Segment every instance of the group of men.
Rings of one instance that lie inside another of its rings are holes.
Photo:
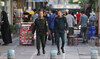
[[[41,55],[40,54],[40,41],[42,45],[42,50],[43,54],[47,53],[45,51],[45,47],[47,36],[49,36],[48,39],[52,39],[52,45],[56,44],[57,46],[58,51],[57,55],[60,55],[61,54],[60,49],[62,50],[62,53],[65,53],[64,49],[65,39],[65,33],[68,35],[73,35],[73,29],[75,20],[73,15],[71,15],[71,11],[70,13],[69,11],[67,15],[64,15],[62,11],[56,11],[58,12],[52,11],[52,14],[50,10],[50,13],[46,15],[46,13],[40,10],[38,14],[38,16],[35,20],[34,22],[33,35],[33,37],[36,30],[36,40],[37,52],[38,50],[37,56]],[[85,38],[86,36],[85,37],[87,25],[88,17],[86,16],[84,11],[82,11],[82,13],[80,17],[80,21],[78,21],[78,26],[77,26],[78,28],[80,24],[81,26],[81,33],[83,38],[83,42],[86,42]],[[62,45],[60,48],[60,36],[62,41]]]
[[[37,13],[35,10],[35,14],[31,17],[33,17],[34,27],[32,31],[34,37],[35,30],[36,32],[36,42],[37,52],[38,50],[37,56],[41,55],[40,54],[40,42],[42,45],[42,50],[43,54],[47,53],[45,51],[45,47],[47,36],[48,36],[49,41],[51,38],[52,42],[52,45],[56,44],[57,46],[58,51],[57,55],[60,55],[61,54],[60,49],[62,50],[62,53],[65,53],[64,49],[65,39],[65,33],[68,35],[73,35],[73,31],[74,23],[75,20],[73,15],[71,15],[71,12],[68,12],[67,15],[65,14],[61,11],[56,11],[52,10],[54,11],[49,11],[49,14],[47,14],[41,10]],[[87,41],[85,40],[86,38],[85,39],[86,35],[85,37],[87,25],[88,17],[86,16],[84,11],[82,11],[82,13],[80,17],[80,21],[78,21],[78,27],[81,23],[81,33],[83,37],[83,42]],[[62,41],[62,45],[60,48],[60,36]]]
[[[65,35],[65,27],[67,27],[66,32],[67,35],[69,31],[69,29],[68,24],[66,20],[66,18],[64,18],[61,11],[56,12],[58,13],[58,16],[57,16],[54,14],[52,14],[49,16],[50,18],[49,17],[47,21],[47,19],[43,17],[43,11],[39,11],[38,17],[35,21],[34,24],[33,33],[33,35],[36,29],[36,37],[37,35],[36,40],[37,46],[36,44],[37,48],[37,52],[38,51],[37,55],[40,55],[40,43],[41,41],[42,45],[43,54],[45,54],[45,42],[46,44],[45,40],[46,42],[46,37],[44,36],[49,35],[48,31],[49,33],[49,27],[52,34],[53,38],[55,35],[55,38],[58,50],[58,55],[60,55],[61,54],[60,49],[60,36],[62,40],[62,44],[61,49],[64,54],[64,48],[65,40],[64,35],[65,37],[64,33]],[[51,22],[53,21],[55,23],[49,23]],[[54,44],[54,39],[53,42]],[[47,25],[49,24],[49,26]],[[53,19],[50,19],[51,18]]]

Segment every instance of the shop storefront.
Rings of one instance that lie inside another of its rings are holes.
[[[12,24],[13,23],[12,18],[13,20],[13,10],[12,6],[13,8],[12,4],[12,0],[0,0],[0,9],[6,11],[8,15],[8,19],[10,24]],[[9,15],[10,15],[10,16],[9,17]]]

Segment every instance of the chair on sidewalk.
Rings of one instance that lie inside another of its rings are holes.
[[[92,36],[90,39],[90,44],[92,47],[92,41],[94,38],[95,42],[95,46],[99,46],[99,38],[98,37]]]
[[[78,44],[78,36],[76,35],[70,35],[69,34],[68,45],[72,46],[73,45],[77,46]]]

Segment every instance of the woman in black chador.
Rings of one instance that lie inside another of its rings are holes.
[[[7,13],[4,11],[1,12],[1,18],[2,16],[1,21],[1,31],[2,37],[4,44],[2,45],[9,45],[7,44],[12,43],[11,33],[10,32],[10,28],[8,20]]]

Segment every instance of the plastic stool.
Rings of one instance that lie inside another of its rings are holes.
[[[78,44],[78,36],[76,35],[70,35],[68,41],[68,45],[73,45],[77,46]],[[74,40],[75,40],[75,41],[74,42]]]
[[[90,39],[90,44],[92,47],[92,41],[94,38],[95,42],[95,46],[99,46],[99,41],[98,37],[92,36]]]

